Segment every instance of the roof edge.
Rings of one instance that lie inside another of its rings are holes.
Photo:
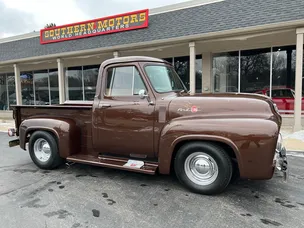
[[[211,4],[225,1],[227,0],[191,0],[189,1],[183,2],[169,5],[153,8],[149,10],[149,15],[153,15],[165,13],[173,11],[176,11],[188,8],[197,7],[203,5]]]
[[[191,0],[189,1],[167,5],[159,7],[149,9],[149,16],[152,16],[158,14],[166,13],[168,12],[180,10],[193,7],[215,3],[225,1],[227,0]],[[11,42],[19,40],[27,39],[41,36],[39,31],[35,32],[28,33],[9,37],[3,38],[0,39],[0,44],[3,43]]]
[[[261,32],[265,31],[269,32],[271,28],[273,30],[278,28],[281,30],[294,29],[296,34],[296,29],[304,26],[304,19],[299,20],[295,20],[291,21],[268,24],[256,26],[220,31],[208,33],[186,36],[164,39],[149,41],[138,43],[134,43],[114,46],[83,50],[79,51],[66,52],[47,55],[18,59],[4,61],[0,62],[0,65],[6,65],[19,63],[40,60],[46,60],[58,58],[72,57],[74,56],[92,54],[102,52],[107,52],[123,50],[136,47],[143,47],[147,45],[164,44],[169,43],[187,42],[200,40],[217,38],[221,36],[227,36],[234,35],[245,34],[253,32]]]
[[[3,43],[11,42],[25,39],[32,38],[40,36],[40,32],[36,32],[36,31],[34,32],[28,33],[14,36],[3,38],[0,39],[0,44]]]

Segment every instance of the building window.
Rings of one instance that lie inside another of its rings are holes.
[[[83,68],[83,72],[84,90],[84,99],[87,100],[94,100],[94,98],[96,91],[96,87],[98,76],[99,69],[99,65],[96,65],[92,66],[84,66]]]
[[[21,72],[20,74],[22,101],[22,105],[50,105],[59,104],[58,69],[45,69],[35,71]],[[89,66],[68,68],[66,72],[66,90],[67,100],[93,100],[95,95],[95,91],[98,77],[99,65],[93,65]],[[14,72],[9,74],[0,74],[0,110],[8,110],[10,105],[16,105],[15,80]]]
[[[83,90],[82,71],[82,67],[71,67],[67,68],[65,76],[66,76],[66,99],[69,100],[83,100]]]
[[[234,87],[233,92],[258,93],[263,94],[272,87],[273,89],[278,88],[289,88],[294,89],[295,85],[295,69],[296,53],[295,46],[287,46],[285,47],[278,47],[270,48],[240,51],[240,60],[238,57],[238,52],[222,53],[214,54],[213,59],[213,70],[214,92],[232,92],[228,88]],[[240,78],[240,86],[238,86],[238,73]],[[270,69],[271,61],[271,54],[272,56],[272,69]],[[241,73],[238,69],[238,63],[240,65]],[[272,79],[270,76],[272,73]],[[224,89],[226,85],[227,89]]]
[[[7,83],[6,76],[5,74],[1,74],[0,77],[0,110],[7,110],[8,108],[8,103],[7,94],[8,96],[7,91],[8,93],[7,88]]]
[[[56,69],[50,69],[49,72],[49,77],[50,99],[50,104],[59,104],[59,94],[58,77],[58,70]]]
[[[49,79],[48,70],[42,70],[40,71],[34,71],[34,79],[35,97],[35,104],[38,105],[46,105],[50,104],[49,84]]]
[[[180,56],[182,57],[165,58],[163,59],[174,65],[175,70],[188,90],[190,89],[190,60],[189,56]],[[201,94],[202,90],[202,55],[196,55],[195,72],[196,92]]]
[[[189,75],[190,75],[189,69],[190,59],[189,61],[189,56],[186,56],[182,57],[174,57],[174,64],[175,70],[185,85],[188,91],[190,88],[190,79]]]
[[[237,92],[254,93],[266,95],[273,99],[274,103],[276,103],[280,111],[285,114],[294,112],[294,100],[295,78],[296,52],[296,46],[286,46],[282,47],[277,47],[251,50],[247,50],[236,52],[215,54],[213,58],[213,70],[214,92]],[[302,88],[302,97],[304,94],[304,85]],[[229,90],[233,85],[234,91]],[[240,57],[238,59],[238,52]]]
[[[268,89],[270,86],[270,70],[271,52],[271,48],[261,49],[241,51],[241,77],[240,86],[241,84],[240,90],[241,92],[250,93],[254,93],[264,89]]]
[[[16,101],[15,84],[15,77],[13,73],[9,73],[11,74],[7,74],[7,80],[8,96],[9,106],[12,105],[16,105],[17,102]],[[10,107],[9,109],[11,109]]]
[[[196,56],[195,69],[195,75],[196,79],[195,80],[196,87],[195,87],[196,89],[196,93],[202,93],[202,55],[198,55]]]
[[[35,100],[34,86],[33,81],[33,72],[21,72],[20,75],[21,84],[22,96],[22,104],[25,105],[33,105]]]
[[[174,58],[165,58],[163,59],[173,65],[174,63]]]
[[[214,88],[214,92],[238,92],[238,79],[239,57],[239,52],[228,52],[226,53],[214,54],[213,59],[213,76]]]

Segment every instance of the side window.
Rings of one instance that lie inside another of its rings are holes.
[[[142,89],[146,89],[146,88],[140,75],[136,67],[132,66],[129,66],[125,67],[121,67],[109,68],[107,72],[107,76],[106,83],[107,84],[106,91],[106,96],[129,96],[138,95],[139,91]]]

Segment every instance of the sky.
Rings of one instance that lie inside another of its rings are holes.
[[[0,38],[8,37],[40,30],[48,23],[55,23],[57,26],[77,22],[113,15],[142,9],[151,8],[177,3],[188,1],[189,0],[0,0]]]

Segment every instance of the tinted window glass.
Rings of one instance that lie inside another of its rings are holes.
[[[67,95],[67,100],[83,100],[83,92],[82,73],[82,67],[71,67],[67,69],[66,74],[66,88],[68,92],[66,95]]]
[[[250,93],[254,93],[260,90],[269,88],[270,82],[270,69],[271,51],[269,47],[265,49],[261,49],[249,50],[241,51],[241,89],[240,87],[241,92]]]
[[[50,69],[49,72],[50,91],[51,99],[51,104],[59,104],[59,95],[58,78],[58,73],[57,69]]]
[[[34,77],[35,93],[35,97],[36,101],[35,104],[38,105],[48,105],[50,101],[49,100],[49,84],[48,71],[46,70],[43,70],[39,71],[34,71]]]
[[[33,78],[33,72],[21,72],[20,75],[21,80],[22,98],[22,104],[25,105],[34,105],[34,95]]]
[[[238,77],[239,57],[239,53],[237,52],[227,52],[229,53],[225,53],[215,54],[213,56],[213,73],[214,81],[213,80],[214,89],[213,87],[214,92],[238,92]]]
[[[83,69],[84,90],[85,94],[85,100],[94,100],[95,93],[97,81],[98,77],[99,65],[94,65],[96,66],[84,66]]]
[[[15,84],[15,77],[12,72],[11,74],[7,75],[8,92],[9,105],[16,105],[16,101]],[[11,107],[8,108],[11,109]]]
[[[6,79],[6,75],[0,75],[0,110],[6,110],[8,109],[7,104],[8,104],[7,101],[7,89],[6,85],[7,85]]]

